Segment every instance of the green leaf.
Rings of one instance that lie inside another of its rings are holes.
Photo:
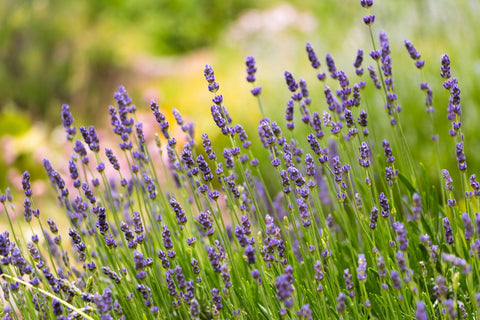
[[[400,172],[398,176],[403,185],[412,193],[416,192],[416,191],[415,187],[410,183],[410,181],[402,174]]]

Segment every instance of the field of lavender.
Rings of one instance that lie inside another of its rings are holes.
[[[122,85],[114,94],[115,106],[109,106],[110,123],[117,142],[100,139],[95,126],[77,126],[68,104],[61,109],[64,132],[71,151],[66,175],[45,158],[43,164],[64,216],[61,220],[38,206],[29,171],[24,171],[21,183],[24,193],[23,206],[18,206],[8,189],[0,193],[0,200],[9,225],[0,235],[0,257],[3,319],[418,319],[476,319],[480,317],[480,216],[479,212],[480,185],[464,153],[470,137],[463,133],[460,89],[448,53],[440,56],[438,76],[443,86],[436,88],[426,81],[417,83],[425,112],[417,121],[429,129],[431,139],[424,144],[435,151],[433,160],[411,150],[405,134],[409,127],[397,95],[388,35],[384,32],[374,33],[375,7],[372,0],[361,0],[357,10],[362,10],[364,32],[371,38],[370,51],[357,50],[353,67],[342,68],[329,53],[322,62],[313,45],[306,42],[304,59],[309,62],[324,93],[324,103],[314,101],[304,79],[285,70],[284,87],[290,96],[281,111],[286,117],[273,121],[262,104],[264,92],[257,78],[262,69],[251,55],[245,59],[246,80],[252,87],[246,108],[260,109],[257,133],[237,122],[228,112],[229,96],[222,96],[222,80],[215,76],[214,68],[207,64],[204,69],[205,86],[211,94],[211,109],[212,124],[222,137],[212,141],[207,133],[196,133],[194,123],[187,120],[174,108],[172,117],[163,113],[155,100],[149,107],[155,121],[154,133],[139,118],[136,105]],[[405,40],[405,55],[412,59],[401,68],[423,75],[424,61],[412,42]],[[448,136],[438,135],[435,114],[437,108],[447,109]],[[433,91],[446,91],[446,98],[439,107],[433,104]],[[445,169],[450,157],[456,160],[455,172]],[[433,171],[441,183],[440,187],[430,179]],[[23,215],[26,224],[11,219]],[[433,165],[426,169],[425,161]]]

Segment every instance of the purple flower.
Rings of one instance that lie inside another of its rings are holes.
[[[363,19],[364,23],[369,26],[373,24],[375,20],[375,15],[367,15],[369,16],[364,16]]]
[[[369,54],[372,59],[376,61],[380,59],[380,56],[381,54],[379,50],[374,50],[369,53],[371,54]],[[369,70],[371,67],[373,71],[373,67],[371,66],[369,66]]]
[[[236,124],[235,127],[235,131],[238,135],[239,138],[242,143],[242,147],[246,149],[247,149],[250,147],[251,143],[248,139],[248,136],[246,132],[243,127],[239,124]],[[273,127],[273,122],[272,125]]]
[[[262,119],[261,121],[260,119],[260,124],[258,127],[258,132],[261,140],[264,147],[268,149],[274,145],[272,144],[275,144],[276,139],[273,131],[271,127],[270,123],[268,119]]]
[[[463,142],[458,142],[456,145],[456,157],[458,165],[458,167],[460,171],[464,171],[467,169],[466,158],[464,153]]]
[[[247,74],[248,74],[246,78],[247,81],[252,83],[255,82],[255,74],[257,70],[257,69],[255,66],[255,61],[253,56],[248,56],[245,61],[246,67],[247,67],[246,70]]]
[[[306,49],[308,56],[308,58],[311,64],[314,69],[318,69],[319,68],[321,64],[314,50],[309,42],[307,42],[306,45]]]
[[[79,129],[84,139],[85,143],[89,146],[90,150],[94,152],[98,152],[100,150],[99,141],[95,128],[91,125],[88,129],[84,127],[80,127]]]
[[[412,60],[417,60],[421,57],[420,53],[416,50],[415,46],[409,41],[408,40],[404,40],[404,44]]]
[[[52,299],[52,309],[53,313],[55,316],[59,316],[63,314],[63,309],[62,305],[60,301],[56,299]]]
[[[413,220],[417,220],[420,219],[420,215],[422,211],[422,207],[421,198],[417,193],[414,193],[412,197],[412,203],[413,201],[411,208],[413,215]]]
[[[96,199],[93,193],[89,187],[87,183],[82,183],[82,189],[84,192],[86,197],[93,206],[96,202]]]
[[[353,298],[355,295],[354,289],[354,285],[352,280],[352,276],[349,269],[348,268],[344,270],[343,278],[344,277],[346,289],[349,291],[349,296]]]
[[[286,111],[286,115],[285,117],[287,121],[287,127],[290,131],[291,130],[294,128],[293,118],[294,112],[294,102],[293,100],[289,100],[287,103]]]
[[[448,191],[452,191],[453,189],[453,181],[449,173],[446,169],[443,169],[442,172],[442,176],[445,181],[445,187],[447,190]]]
[[[210,139],[206,133],[205,133],[203,134],[202,135],[202,144],[208,157],[210,160],[214,160],[216,159],[216,155],[212,148]]]
[[[56,223],[50,218],[47,219],[47,223],[49,226],[50,230],[53,234],[57,234],[58,233],[58,229]]]
[[[448,293],[448,289],[446,285],[446,280],[440,275],[439,274],[436,280],[436,284],[433,288],[434,296],[435,294],[436,298],[441,300],[442,298],[446,297],[447,293]]]
[[[387,163],[393,164],[395,160],[395,158],[393,155],[392,150],[388,141],[387,140],[383,140],[382,144],[384,151],[384,153],[387,159]]]
[[[291,92],[295,92],[298,88],[298,84],[296,83],[295,79],[291,73],[287,71],[285,71],[284,76],[285,76],[285,80],[288,87]]]
[[[309,154],[306,154],[305,157],[305,162],[306,174],[309,176],[314,176],[315,174],[315,166],[313,157]]]
[[[195,318],[191,318],[194,319],[198,319],[194,317],[197,317],[200,313],[200,306],[197,300],[195,298],[190,301],[190,315]]]
[[[426,111],[428,113],[432,113],[434,112],[434,108],[432,107],[433,103],[433,94],[432,90],[430,86],[427,82],[420,84],[420,89],[426,93],[425,101]]]
[[[217,288],[213,288],[211,291],[212,296],[212,300],[217,309],[220,310],[223,308],[222,299]]]
[[[308,105],[311,103],[311,99],[309,97],[308,99],[309,93],[306,82],[304,79],[300,78],[298,83],[302,94],[302,96],[306,105]]]
[[[167,225],[166,224],[163,226],[162,237],[164,246],[167,250],[173,248],[173,244],[171,238],[171,233]]]
[[[451,76],[450,65],[450,60],[448,56],[446,54],[442,56],[441,61],[441,71],[440,76],[445,79],[449,80]]]
[[[391,276],[393,287],[398,290],[400,290],[402,286],[401,280],[400,279],[398,271],[392,270],[390,274]]]
[[[33,192],[32,191],[30,183],[30,175],[28,171],[25,171],[22,176],[22,186],[26,197],[31,197]]]
[[[445,217],[443,220],[443,224],[445,231],[445,237],[447,244],[452,245],[454,241],[453,235],[453,231],[450,224],[448,217]]]
[[[72,125],[74,120],[72,115],[67,104],[63,104],[62,107],[61,118],[62,116],[62,122],[65,130],[67,134],[67,139],[71,141],[72,141],[76,133],[76,128]]]
[[[468,264],[466,260],[458,257],[452,254],[447,254],[449,253],[442,252],[442,260],[449,263],[454,266],[458,266],[462,267],[462,271],[465,275],[466,274],[470,273],[472,269],[471,265]]]
[[[168,131],[169,125],[168,121],[166,121],[165,115],[160,112],[157,102],[153,101],[151,101],[150,108],[152,110],[158,124],[161,130],[163,135],[166,139],[170,139],[170,136]]]
[[[465,228],[464,233],[465,238],[468,242],[469,241],[473,238],[474,234],[474,228],[472,222],[468,213],[464,212],[462,214],[462,220]]]
[[[30,222],[32,219],[33,212],[36,210],[32,209],[32,204],[30,198],[26,197],[24,200],[24,217],[26,222]]]
[[[220,106],[216,105],[212,105],[211,108],[211,114],[213,119],[216,124],[221,130],[223,134],[228,135],[229,133],[229,128],[227,127],[228,121],[227,115],[223,112],[221,111],[226,111],[225,109]]]
[[[323,280],[324,276],[324,274],[322,270],[322,266],[320,261],[318,260],[317,260],[314,266],[315,274],[315,280],[319,282]]]
[[[370,8],[373,4],[373,0],[360,0],[360,3],[363,8]]]
[[[183,290],[187,285],[183,271],[181,267],[177,265],[174,270],[175,276],[177,280],[177,284],[179,289]]]
[[[209,247],[207,248],[207,252],[209,259],[214,271],[216,272],[220,272],[220,262],[224,260],[224,253],[223,249],[218,241],[219,240],[215,240],[215,246],[213,247]]]
[[[367,272],[367,262],[364,254],[360,254],[358,255],[358,259],[357,276],[359,281],[365,281],[367,277],[366,270]]]
[[[300,319],[311,320],[313,319],[313,315],[311,310],[309,304],[304,304],[301,309],[296,313],[299,317]]]
[[[398,176],[398,169],[392,169],[392,167],[386,167],[385,170],[385,177],[387,184],[388,187],[392,187],[394,179]]]
[[[480,196],[480,184],[476,179],[476,175],[474,174],[472,174],[469,179],[470,183],[470,185],[474,191],[473,191],[475,196]]]
[[[251,272],[251,276],[254,278],[256,283],[260,285],[262,282],[259,270],[257,269],[253,269]]]
[[[386,218],[387,217],[390,215],[390,212],[388,200],[386,196],[382,191],[379,196],[379,202],[382,209],[381,213],[382,217]]]
[[[376,227],[376,226],[378,218],[378,209],[374,206],[371,211],[370,216],[370,222],[369,226],[373,231]]]
[[[308,207],[307,203],[304,198],[297,198],[296,202],[299,210],[301,219],[302,219],[302,223],[303,227],[307,228],[308,227],[311,225],[310,215],[311,215],[308,209]]]
[[[222,280],[226,289],[229,289],[232,285],[232,283],[230,281],[230,274],[227,265],[227,263],[223,263],[225,264],[221,265],[220,270],[222,278]]]
[[[447,308],[448,314],[449,312],[450,319],[457,319],[457,311],[455,307],[455,302],[454,300],[450,298],[451,299],[447,299],[444,303]]]
[[[339,313],[343,313],[344,312],[346,308],[346,303],[345,305],[346,299],[346,297],[344,293],[342,291],[337,298],[337,303],[336,308]]]
[[[251,245],[250,244],[245,247],[244,254],[246,258],[248,264],[254,264],[256,261],[255,248]]]
[[[167,288],[170,296],[174,297],[177,293],[176,286],[174,280],[174,270],[170,269],[168,269],[165,274],[165,279],[167,284]],[[145,299],[145,296],[144,297]]]
[[[373,67],[373,66],[370,65],[368,68],[370,78],[371,78],[373,82],[375,87],[378,89],[382,88],[381,87],[381,83],[376,72]]]
[[[97,220],[96,226],[98,229],[100,233],[100,234],[105,235],[106,233],[109,229],[109,225],[107,221],[106,214],[106,209],[102,207],[97,206],[92,209],[92,210],[98,217],[98,222]]]
[[[452,79],[445,81],[443,86],[450,91],[450,95],[449,102],[447,110],[447,117],[452,123],[452,129],[448,132],[452,137],[456,136],[461,127],[461,123],[458,119],[462,113],[460,101],[460,90],[458,86],[458,82],[456,78],[452,78]]]
[[[354,66],[356,70],[355,71],[358,76],[361,76],[363,73],[363,68],[361,68],[361,65],[363,61],[363,50],[359,49],[358,49],[355,61],[353,65]]]
[[[120,167],[119,163],[116,156],[114,155],[112,150],[108,148],[106,148],[105,151],[107,157],[110,162],[114,168],[115,170],[119,171]]]
[[[328,70],[329,73],[330,71],[330,77],[336,80],[337,76],[336,72],[337,70],[334,59],[333,58],[328,52],[326,55],[326,63]]]
[[[359,148],[360,154],[360,158],[358,158],[358,160],[361,166],[365,168],[368,168],[370,165],[370,149],[367,143],[366,142],[362,142]]]
[[[458,307],[460,311],[460,315],[462,319],[466,319],[468,316],[468,314],[465,308],[464,302],[463,304],[461,301],[458,301]]]
[[[218,94],[213,97],[212,102],[215,103],[215,104],[220,106],[222,104],[223,100],[223,96],[220,94]],[[178,120],[177,121],[178,123]]]
[[[211,92],[215,93],[218,91],[219,87],[218,83],[215,82],[214,70],[213,69],[210,65],[205,65],[204,71],[204,75],[206,80],[208,83],[208,90]]]
[[[415,314],[416,320],[426,320],[428,319],[428,315],[426,310],[425,303],[424,301],[418,301],[416,306],[416,310]]]
[[[252,89],[250,90],[252,91],[250,91],[252,95],[256,97],[260,95],[262,90],[262,87],[256,87]]]
[[[408,283],[411,279],[410,277],[413,272],[412,270],[408,268],[406,261],[405,256],[403,251],[397,251],[397,253],[395,255],[397,261],[397,265],[399,266],[401,272],[405,274],[405,276],[404,281]]]
[[[285,307],[290,308],[293,304],[293,300],[291,297],[292,294],[294,289],[293,286],[293,278],[291,275],[287,274],[282,274],[276,278],[275,286],[277,291],[277,299],[282,302],[284,303]]]
[[[177,221],[178,226],[179,224],[180,229],[183,229],[183,225],[186,224],[187,220],[185,213],[180,204],[175,198],[171,198],[169,202],[175,214]]]
[[[110,232],[107,237],[107,235],[104,236],[105,243],[108,247],[112,248],[116,248],[117,246],[117,244],[113,237],[113,236]]]
[[[214,233],[214,228],[212,224],[213,220],[213,218],[210,211],[208,209],[206,212],[202,211],[199,213],[198,220],[206,235],[211,237]]]

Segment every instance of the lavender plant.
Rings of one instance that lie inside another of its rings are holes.
[[[136,108],[123,86],[114,95],[116,105],[108,108],[113,131],[119,138],[119,146],[103,146],[94,127],[75,127],[68,105],[62,106],[62,122],[74,152],[68,163],[68,174],[63,175],[45,158],[45,169],[70,225],[57,225],[53,217],[48,217],[46,226],[37,206],[28,171],[22,175],[24,217],[33,235],[28,240],[23,229],[9,221],[10,229],[0,234],[1,280],[3,295],[3,319],[39,318],[44,319],[325,319],[470,318],[480,318],[480,244],[479,185],[474,174],[468,176],[458,80],[452,76],[448,55],[442,57],[440,74],[450,95],[447,107],[452,139],[451,155],[457,158],[460,181],[455,182],[438,157],[438,175],[444,178],[444,188],[437,190],[423,173],[418,155],[411,154],[403,134],[400,103],[395,89],[389,41],[386,32],[380,32],[377,42],[373,32],[372,0],[362,0],[360,5],[368,11],[363,20],[373,40],[367,77],[363,72],[364,50],[357,50],[353,78],[337,67],[331,54],[326,54],[325,71],[311,44],[306,44],[307,57],[313,67],[325,95],[325,104],[312,102],[306,81],[286,71],[285,80],[292,97],[286,103],[285,121],[274,121],[265,116],[261,100],[262,89],[256,82],[257,67],[253,57],[246,57],[247,82],[254,84],[251,92],[262,113],[258,128],[258,139],[230,117],[212,67],[206,64],[204,72],[208,90],[212,93],[211,117],[229,145],[220,151],[204,132],[197,142],[192,124],[185,121],[179,111],[173,110],[174,119],[183,134],[174,137],[172,127],[156,102],[151,102],[150,108],[158,124],[158,132],[150,145],[136,116]],[[386,121],[392,131],[386,136],[379,135],[378,124],[368,123],[368,114],[382,109],[368,103],[367,86],[383,98]],[[426,93],[425,104],[430,120],[434,111],[431,86],[425,81],[418,86]],[[421,70],[425,64],[412,42],[404,41],[415,67]],[[15,210],[9,192],[0,196],[7,218]],[[432,131],[432,144],[441,143]],[[253,150],[251,144],[260,144],[264,147]],[[41,232],[36,234],[32,225],[38,226]]]

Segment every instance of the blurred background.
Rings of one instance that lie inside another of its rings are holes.
[[[1,0],[0,5],[0,191],[8,187],[21,188],[20,175],[27,168],[36,180],[44,177],[42,161],[46,154],[66,168],[70,152],[61,125],[60,111],[63,103],[69,104],[77,126],[95,125],[100,130],[109,131],[108,105],[114,103],[113,94],[119,85],[125,85],[140,113],[150,114],[149,101],[156,99],[165,113],[171,115],[171,108],[178,108],[187,119],[195,119],[197,139],[203,131],[214,137],[220,132],[213,126],[209,110],[211,95],[207,90],[203,74],[204,64],[213,64],[224,101],[235,121],[247,127],[250,135],[255,136],[257,123],[261,116],[255,101],[248,91],[252,88],[245,80],[245,56],[254,55],[258,66],[257,83],[263,87],[262,97],[266,114],[283,123],[286,102],[290,95],[284,83],[283,73],[286,69],[308,81],[314,105],[324,110],[323,85],[316,80],[305,53],[305,42],[310,41],[321,60],[329,53],[335,58],[338,67],[353,76],[353,63],[358,49],[363,49],[366,54],[372,50],[370,35],[361,18],[367,13],[356,0],[284,0],[112,0],[108,1],[24,0]],[[445,116],[449,93],[441,87],[442,80],[439,76],[440,57],[447,52],[452,60],[452,74],[458,78],[462,90],[463,126],[469,174],[480,166],[480,136],[477,132],[480,100],[480,41],[476,31],[480,29],[480,3],[476,0],[377,0],[371,12],[377,16],[373,31],[385,30],[390,38],[396,89],[402,109],[401,117],[412,152],[421,155],[429,168],[434,151],[430,138],[432,131],[423,103],[425,95],[419,89],[419,82],[428,81],[434,90],[436,131],[439,135],[444,167],[455,168],[454,142],[447,136],[450,125]],[[411,40],[427,62],[422,74],[416,70],[403,45],[404,39]],[[379,130],[391,131],[384,119],[383,103],[378,102],[378,114],[369,115],[371,122],[378,120]],[[373,62],[366,56],[364,68]]]

